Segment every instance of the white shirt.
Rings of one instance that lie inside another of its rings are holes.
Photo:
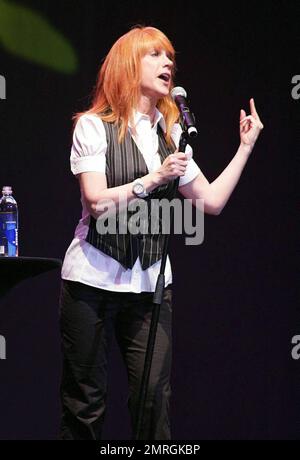
[[[83,199],[81,195],[82,211],[82,216],[76,228],[74,238],[66,252],[64,259],[61,273],[62,279],[80,282],[91,286],[113,291],[138,293],[143,291],[154,292],[158,275],[160,270],[161,259],[145,270],[142,270],[139,256],[131,269],[126,269],[116,260],[104,253],[85,241],[89,228],[90,217]],[[93,171],[106,173],[106,154],[107,146],[106,135],[102,120],[96,114],[84,114],[79,118],[74,129],[70,160],[72,173],[76,175],[83,172]],[[134,139],[144,157],[149,173],[159,168],[161,164],[158,148],[157,124],[159,124],[165,132],[165,124],[162,114],[156,109],[155,120],[152,128],[149,116],[136,112],[134,120],[136,132]],[[186,149],[186,155],[189,160],[185,175],[180,177],[179,186],[186,184],[195,178],[201,170],[192,158],[192,148],[188,145]],[[172,274],[169,256],[167,256],[165,271],[165,286],[172,283]],[[179,124],[175,124],[172,133],[172,139],[177,147],[182,130]]]

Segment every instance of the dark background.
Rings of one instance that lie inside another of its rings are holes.
[[[26,1],[21,2],[43,15],[70,40],[79,57],[79,70],[72,75],[63,75],[0,50],[0,73],[6,77],[8,99],[0,101],[1,144],[0,185],[12,185],[20,212],[20,255],[63,258],[81,213],[79,187],[69,168],[73,113],[86,109],[100,63],[116,39],[137,22],[158,27],[168,35],[177,50],[177,84],[185,87],[197,120],[199,135],[193,143],[195,159],[210,182],[214,180],[232,159],[239,145],[239,109],[244,108],[249,114],[249,99],[254,96],[258,112],[265,126],[238,184],[221,216],[205,216],[205,239],[201,246],[185,246],[183,237],[174,236],[171,241],[170,253],[174,282],[174,341],[172,415],[173,439],[300,439],[300,362],[291,358],[291,337],[300,333],[298,295],[296,279],[297,245],[296,213],[298,202],[296,158],[299,151],[298,135],[300,102],[291,98],[292,76],[300,74],[298,37],[299,7],[292,1],[253,2],[109,1]],[[58,323],[59,269],[19,283],[0,303],[0,332],[7,340],[7,359],[0,362],[0,439],[56,439],[60,414],[59,389],[61,362]],[[115,343],[111,358],[109,403],[105,428],[106,439],[130,439],[130,429],[126,403],[126,374]]]

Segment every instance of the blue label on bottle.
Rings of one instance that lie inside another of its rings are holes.
[[[18,255],[18,225],[15,213],[0,212],[0,255],[4,255],[6,256],[13,257]]]

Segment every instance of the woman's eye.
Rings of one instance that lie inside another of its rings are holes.
[[[159,54],[159,52],[157,51],[153,51],[152,53],[151,51],[151,56],[158,56]]]

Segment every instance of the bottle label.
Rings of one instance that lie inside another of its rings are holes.
[[[6,256],[11,257],[18,256],[18,236],[17,221],[15,213],[11,212],[0,212],[0,256]]]

